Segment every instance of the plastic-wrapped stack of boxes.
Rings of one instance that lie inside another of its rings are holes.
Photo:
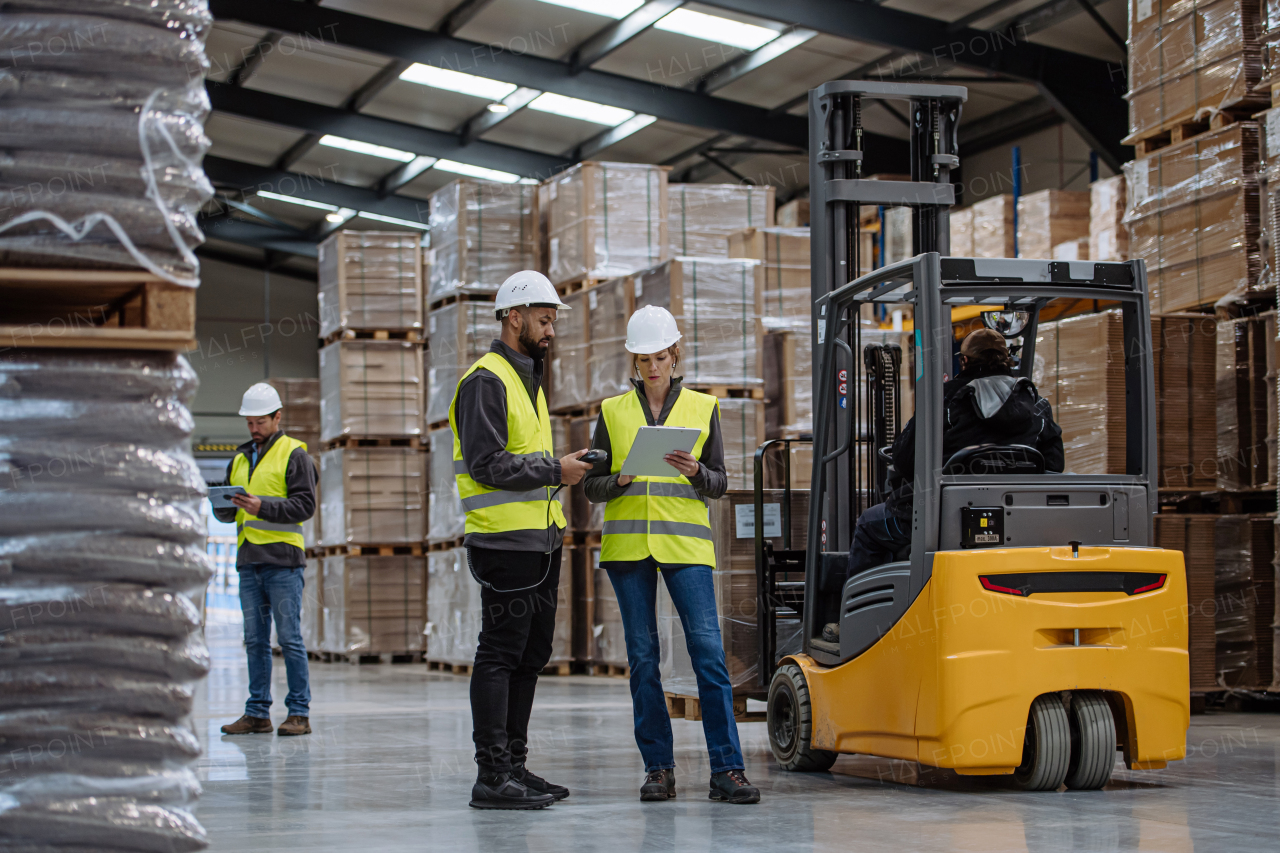
[[[1060,246],[1074,244],[1073,252],[1079,254],[1078,240],[1084,239],[1086,253],[1090,222],[1090,195],[1088,191],[1081,192],[1047,189],[1020,197],[1017,202],[1017,231],[1019,256],[1029,258],[1056,258]]]
[[[522,269],[538,269],[537,188],[518,183],[512,184],[459,178],[431,195],[429,217],[431,241],[427,305],[436,306],[451,296],[494,296],[505,278]]]
[[[339,335],[353,337],[363,331],[395,333],[410,340],[419,340],[423,326],[422,301],[423,262],[420,237],[417,233],[342,231],[323,241],[318,248],[320,335],[327,340]]]
[[[1129,259],[1129,234],[1123,220],[1127,200],[1125,178],[1122,173],[1095,181],[1090,186],[1090,213],[1088,258],[1097,261],[1123,261]]]

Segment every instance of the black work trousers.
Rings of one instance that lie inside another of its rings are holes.
[[[528,727],[539,672],[547,665],[552,653],[562,548],[558,547],[549,555],[539,551],[504,551],[468,546],[468,559],[473,576],[482,583],[482,625],[470,686],[476,761],[482,773],[505,772],[524,763],[528,752]]]

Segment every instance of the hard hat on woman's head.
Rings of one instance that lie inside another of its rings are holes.
[[[496,297],[495,308],[500,318],[510,309],[518,307],[548,307],[560,310],[571,309],[571,306],[564,304],[560,299],[553,285],[545,275],[533,270],[522,270],[508,277],[501,286]]]
[[[625,348],[633,354],[653,354],[666,349],[678,342],[682,336],[672,314],[666,309],[651,305],[642,307],[634,313],[628,321]]]

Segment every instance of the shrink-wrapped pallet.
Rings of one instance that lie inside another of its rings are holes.
[[[813,404],[812,351],[812,337],[806,329],[786,332],[770,332],[765,339],[766,398],[769,402],[766,411],[766,431],[762,438],[793,437],[812,431]]]
[[[423,327],[423,260],[420,234],[400,232],[342,231],[323,241],[318,248],[320,334],[323,339],[338,331],[357,330],[420,331]]]
[[[578,164],[549,180],[549,200],[548,277],[558,285],[584,278],[605,279],[629,274],[660,262],[668,257],[667,214],[667,168],[653,165],[586,161]]]
[[[572,310],[564,311],[556,324],[556,335],[547,361],[550,367],[548,406],[553,412],[582,408],[590,401],[589,380],[589,362],[591,331],[588,303],[588,291],[579,291],[562,298]]]
[[[465,515],[459,496],[453,462],[453,430],[446,426],[429,432],[429,489],[427,497],[427,539],[432,543],[451,541],[462,537],[465,532]]]
[[[323,562],[324,580],[324,650],[349,655],[416,652],[422,650],[426,618],[425,609],[425,562],[422,556],[363,556],[340,555],[325,557]]]
[[[193,418],[188,408],[198,377],[182,356],[169,353],[12,349],[0,355],[0,626],[0,703],[6,771],[0,775],[0,834],[6,850],[122,850],[193,851],[207,846],[205,832],[190,811],[200,789],[193,766],[202,749],[191,727],[195,693],[211,664],[202,631],[200,605],[214,565],[205,550],[205,522],[199,509],[206,487],[189,449]]]
[[[1265,688],[1270,685],[1273,671],[1272,624],[1276,612],[1275,581],[1273,562],[1275,557],[1274,518],[1262,516],[1227,515],[1218,519],[1216,527],[1215,602],[1216,665],[1218,682],[1223,686]]]
[[[411,448],[378,447],[328,450],[321,455],[320,478],[320,496],[322,508],[321,546],[333,546],[351,544],[417,544],[424,540],[423,518],[426,494],[425,454]]]
[[[501,326],[491,302],[464,301],[443,306],[430,312],[428,316],[429,345],[430,349],[426,388],[426,424],[437,424],[448,419],[450,407],[458,382],[471,365],[490,349],[492,342],[500,336]]]
[[[949,255],[953,257],[971,257],[975,255],[974,250],[973,211],[972,207],[949,211],[949,234],[950,240]]]
[[[1216,374],[1215,369],[1217,324],[1212,317],[1200,314],[1167,314],[1152,317],[1153,355],[1156,392],[1156,415],[1159,486],[1172,488],[1213,489],[1217,480],[1217,436],[1216,407],[1204,403],[1215,399]]]
[[[604,282],[587,292],[586,308],[589,314],[590,334],[589,356],[587,370],[587,397],[592,403],[632,390],[630,379],[636,375],[632,367],[632,356],[625,348],[628,320],[633,312],[634,298],[634,280],[629,276]]]
[[[765,403],[761,400],[734,398],[721,398],[719,402],[721,428],[724,447],[724,457],[729,489],[749,489],[753,487],[754,477],[754,455],[757,448],[764,440]]]
[[[574,532],[592,533],[601,533],[606,503],[595,503],[588,500],[582,482],[569,488],[571,498],[569,518]],[[590,447],[598,424],[598,416],[578,416],[569,421],[569,444],[564,453]]]
[[[1017,224],[1018,256],[1030,258],[1053,258],[1053,248],[1062,242],[1089,237],[1090,194],[1086,192],[1046,189],[1020,197],[1017,202]]]
[[[1040,394],[1050,402],[1055,420],[1061,428],[1066,472],[1080,474],[1122,474],[1126,471],[1125,391],[1122,317],[1118,309],[1097,314],[1080,316],[1041,325],[1037,338],[1035,381]]]
[[[461,547],[445,551],[435,551],[428,554],[426,650],[427,660],[458,666],[471,666],[474,662],[481,625],[481,588],[470,574],[466,549]]]
[[[421,436],[423,430],[424,408],[422,375],[423,361],[420,344],[404,341],[340,340],[323,347],[319,353],[321,440],[327,442],[344,437],[359,438],[381,437],[392,438]]]
[[[674,315],[683,337],[680,342],[680,362],[676,369],[688,385],[720,385],[736,387],[760,387],[763,383],[761,354],[763,346],[761,263],[744,259],[718,260],[677,258],[636,274],[634,278],[635,308],[656,305],[667,309]]]
[[[983,200],[972,205],[973,257],[994,258],[1015,258],[1014,201],[1013,196],[1009,194],[1001,194]]]
[[[673,184],[668,187],[668,230],[671,256],[728,257],[728,238],[746,228],[768,228],[774,226],[774,202],[775,188],[771,186],[759,187],[747,184]]]
[[[808,198],[795,199],[779,206],[775,214],[775,223],[778,227],[791,228],[808,227],[810,223],[810,202]]]
[[[594,577],[594,595],[593,622],[594,646],[592,663],[611,666],[627,666],[628,662],[624,628],[616,593],[605,569],[600,568],[600,546],[592,545],[586,549],[587,564]]]
[[[318,378],[271,378],[266,381],[279,393],[282,405],[281,431],[305,443],[310,454],[317,458],[322,449],[320,437],[320,408],[321,390]]]
[[[1259,243],[1260,227],[1259,188],[1256,172],[1259,161],[1259,128],[1255,122],[1240,122],[1158,151],[1149,157],[1124,164],[1129,203],[1124,221],[1130,226],[1130,256],[1145,260],[1152,311],[1164,313],[1211,305],[1227,294],[1258,288],[1262,262]]]
[[[1154,516],[1155,546],[1161,548],[1183,552],[1187,590],[1186,609],[1169,613],[1167,621],[1162,621],[1163,633],[1148,642],[1164,639],[1174,648],[1179,630],[1185,630],[1189,655],[1190,687],[1192,691],[1214,690],[1216,685],[1215,564],[1217,515],[1160,513]]]
[[[1065,261],[1078,261],[1090,259],[1089,252],[1090,243],[1088,237],[1080,237],[1056,244],[1052,248],[1050,257],[1054,260]]]
[[[305,562],[303,580],[303,593],[300,620],[301,632],[304,648],[314,651],[324,650],[325,646],[323,642],[325,614],[324,605],[324,559],[320,557],[308,557]]]
[[[1123,221],[1127,199],[1125,177],[1122,173],[1110,177],[1097,180],[1090,185],[1090,202],[1089,241],[1088,258],[1097,261],[1121,261],[1129,259],[1129,232]]]
[[[214,192],[200,165],[210,142],[202,127],[210,108],[203,80],[210,66],[203,47],[213,21],[204,0],[159,0],[153,3],[113,2],[74,3],[36,2],[7,7],[0,33],[4,108],[0,136],[0,261],[8,265],[73,267],[78,266],[142,268],[187,287],[197,287],[199,263],[192,250],[203,240],[196,218]]]
[[[430,199],[431,257],[426,302],[433,304],[454,294],[495,294],[507,277],[521,270],[538,268],[537,188],[528,185],[500,183],[466,178],[456,180],[432,194]]]
[[[1275,313],[1225,321],[1218,323],[1216,368],[1217,378],[1218,488],[1239,490],[1269,486],[1275,483],[1276,461],[1275,422]]]
[[[736,233],[729,238],[729,257],[758,260],[761,265],[761,285],[762,321],[766,330],[808,329],[811,323],[812,305],[810,262],[810,234],[808,228],[755,228]]]

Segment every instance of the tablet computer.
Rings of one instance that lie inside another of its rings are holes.
[[[240,486],[214,486],[209,488],[209,492],[208,497],[212,506],[216,508],[233,508],[236,506],[231,501],[231,497],[236,494],[244,495],[248,493]]]
[[[621,474],[634,476],[667,477],[681,476],[677,470],[664,460],[664,456],[676,450],[691,452],[702,430],[696,428],[647,426],[640,428],[621,469]]]

